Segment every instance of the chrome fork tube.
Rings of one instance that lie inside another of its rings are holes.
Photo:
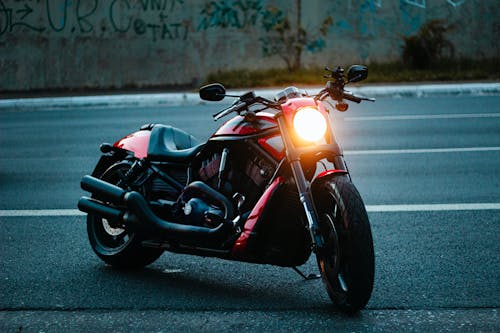
[[[312,248],[315,253],[318,248],[322,248],[324,244],[324,241],[319,228],[318,217],[315,207],[313,198],[310,187],[304,175],[300,161],[301,160],[297,160],[290,163],[291,168],[295,181],[299,195],[299,199],[304,209],[307,219],[312,242]]]
[[[282,115],[277,118],[286,152],[287,159],[289,162],[299,195],[299,199],[304,209],[308,224],[308,229],[310,233],[313,251],[315,252],[319,249],[323,248],[324,244],[324,240],[319,228],[318,215],[316,211],[310,186],[304,174],[300,160],[300,155],[294,147],[289,134],[285,119]]]

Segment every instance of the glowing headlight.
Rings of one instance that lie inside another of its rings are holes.
[[[295,115],[293,119],[293,126],[297,134],[303,139],[307,141],[314,142],[320,140],[324,135],[326,131],[327,127],[326,119],[316,108],[310,107],[305,107],[298,110]]]

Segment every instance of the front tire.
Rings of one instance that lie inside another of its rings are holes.
[[[143,237],[139,234],[123,227],[118,226],[105,219],[92,214],[88,214],[87,219],[87,230],[90,244],[97,256],[109,265],[119,268],[130,269],[137,269],[149,265],[159,258],[164,251],[160,249],[148,248],[142,246]],[[131,163],[127,161],[121,161],[108,168],[99,178],[115,185],[126,188],[126,186],[123,182],[124,174],[129,170]]]
[[[329,296],[336,307],[347,313],[354,313],[365,307],[369,300],[373,288],[374,276],[374,251],[371,230],[365,206],[356,188],[347,177],[342,176],[323,182],[315,199],[321,230],[326,243],[325,249],[316,256],[321,275]]]

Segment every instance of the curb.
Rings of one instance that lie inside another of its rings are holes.
[[[191,92],[180,92],[176,93],[142,94],[107,95],[97,96],[56,97],[38,98],[8,99],[0,100],[0,111],[24,111],[74,109],[87,108],[109,108],[142,107],[179,106],[195,105],[204,103],[199,97],[197,93]],[[349,91],[370,97],[417,98],[436,96],[481,96],[500,95],[500,82],[492,83],[468,83],[446,84],[397,85],[351,87]],[[268,98],[273,98],[280,89],[255,89],[256,94]],[[307,88],[309,93],[314,94],[320,91],[321,87]],[[247,91],[239,90],[237,91],[228,91],[228,93],[238,95]],[[228,104],[228,99],[224,102],[216,102],[222,104]]]

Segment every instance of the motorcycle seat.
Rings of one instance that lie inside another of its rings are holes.
[[[155,125],[151,130],[150,140],[148,147],[148,158],[154,161],[169,162],[177,162],[182,163],[187,162],[190,160],[200,151],[204,144],[200,144],[196,138],[183,130],[167,125]]]

